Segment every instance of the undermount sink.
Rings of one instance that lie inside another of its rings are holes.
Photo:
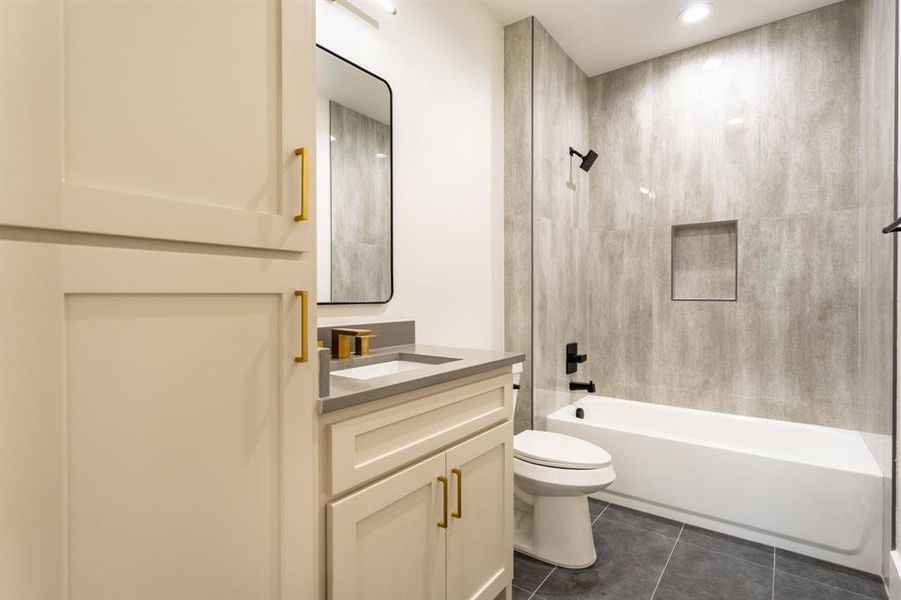
[[[394,375],[456,360],[453,358],[401,352],[397,353],[371,356],[356,359],[358,366],[333,369],[331,375],[362,381],[390,375]]]
[[[416,362],[404,360],[394,360],[385,362],[335,371],[332,374],[336,376],[349,378],[359,380],[366,380],[388,375],[392,375],[425,367],[430,366],[428,363]]]

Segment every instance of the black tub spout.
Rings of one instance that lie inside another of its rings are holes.
[[[596,389],[593,381],[589,381],[588,383],[576,382],[570,382],[569,387],[570,391],[586,391],[589,393],[595,393]]]

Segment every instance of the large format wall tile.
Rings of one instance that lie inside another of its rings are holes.
[[[652,72],[650,61],[631,68],[621,69],[589,81],[589,105],[591,145],[600,154],[590,174],[591,195],[590,226],[592,231],[649,227],[654,223],[655,201],[651,196],[652,180],[651,166],[652,96],[650,82]]]
[[[590,293],[589,304],[591,343],[589,354],[592,375],[602,395],[640,400],[651,400],[650,387],[653,382],[653,310],[654,256],[652,247],[653,229],[648,228],[591,233],[589,249],[591,275],[588,282]]]
[[[569,146],[584,153],[589,146],[588,123],[588,78],[576,65],[538,22],[534,20],[533,121],[533,208],[535,216],[547,218],[576,227],[587,228],[588,216],[588,175],[578,168],[578,159],[569,155]]]
[[[737,217],[740,205],[754,198],[759,184],[759,170],[760,56],[759,31],[752,30],[651,61],[653,100],[653,130],[651,153],[657,225],[729,220]]]
[[[890,236],[881,233],[881,228],[894,218],[894,210],[890,200],[888,206],[861,208],[861,265],[860,328],[860,386],[863,430],[886,434],[890,433],[892,400],[893,334],[890,316],[894,310],[893,273],[893,241]]]
[[[601,392],[624,398],[887,433],[890,424],[891,340],[891,242],[877,230],[891,219],[891,133],[893,74],[889,63],[895,8],[875,0],[847,1],[597,77],[590,81],[590,141],[600,152],[590,192],[591,245],[590,311],[591,369]],[[738,302],[673,302],[670,298],[670,226],[737,219],[738,223]]]
[[[670,286],[671,244],[669,227],[655,228],[652,246],[654,269],[653,302],[653,390],[652,401],[679,406],[713,410],[728,410],[727,400],[735,395],[737,388],[737,367],[739,362],[734,341],[737,331],[737,319],[736,302],[675,302],[671,300]]]
[[[861,3],[860,137],[861,141],[860,198],[861,213],[860,246],[861,254],[860,367],[861,420],[866,431],[890,434],[891,411],[893,394],[891,382],[893,338],[889,316],[894,309],[892,277],[893,259],[893,243],[890,236],[881,233],[881,228],[894,219],[893,111],[894,107],[894,46],[895,2],[866,0]]]
[[[565,345],[570,342],[579,343],[581,353],[588,351],[589,277],[588,260],[585,250],[588,245],[588,232],[546,218],[536,217],[534,227],[534,341],[534,410],[536,427],[544,429],[544,415],[576,399],[567,391],[570,379],[588,381],[587,368],[581,367],[578,376],[565,375]]]
[[[523,352],[527,356],[521,377],[515,416],[515,428],[517,432],[531,428],[532,424],[532,176],[532,35],[533,21],[530,17],[505,27],[505,76],[504,119],[505,134],[504,179],[505,191],[504,222],[505,244],[505,348],[509,351]]]
[[[764,215],[818,213],[827,210],[853,208],[858,205],[859,101],[860,36],[859,1],[846,1],[762,27],[761,85],[768,93],[763,94],[760,126],[762,147],[767,150],[761,155],[761,174],[762,194],[755,202],[744,206],[743,214]]]
[[[858,409],[859,395],[858,345],[859,299],[858,210],[849,210],[815,215],[803,215],[749,220],[744,226],[740,250],[744,264],[756,266],[741,272],[741,329],[740,335],[742,394],[747,404],[762,407],[745,413],[856,429],[862,427]]]
[[[532,200],[533,222],[532,237],[533,259],[533,314],[534,390],[533,407],[535,428],[544,428],[545,415],[578,397],[568,391],[569,380],[588,381],[588,371],[584,364],[576,376],[565,375],[565,343],[577,342],[583,352],[588,351],[588,279],[597,273],[588,260],[589,177],[568,154],[570,145],[583,152],[588,148],[588,79],[537,21],[533,21],[533,189]]]

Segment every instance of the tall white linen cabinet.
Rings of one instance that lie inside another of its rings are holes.
[[[314,424],[316,411],[314,170],[314,3],[309,0],[1,0],[0,5],[0,597],[4,600],[303,599],[315,596]]]

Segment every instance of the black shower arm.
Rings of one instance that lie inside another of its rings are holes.
[[[569,152],[570,156],[574,155],[579,157],[579,158],[584,160],[585,156],[576,150],[572,147],[569,147]]]
[[[883,228],[882,231],[885,234],[892,233],[896,233],[901,231],[901,216],[900,216],[890,224]]]

